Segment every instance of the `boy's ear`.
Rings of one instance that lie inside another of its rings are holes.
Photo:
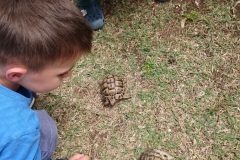
[[[20,80],[24,77],[25,73],[27,73],[27,68],[26,68],[22,66],[17,66],[19,67],[13,67],[9,68],[6,72],[6,78],[11,81],[14,82],[16,82]]]

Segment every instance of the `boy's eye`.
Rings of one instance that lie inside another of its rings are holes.
[[[65,72],[61,74],[58,75],[58,77],[63,77],[69,73],[69,71]]]
[[[67,73],[61,73],[63,74],[59,74],[58,77],[65,77],[63,76]]]
[[[71,76],[72,70],[74,66],[72,66],[69,70],[65,72],[58,75],[56,76],[63,78]]]

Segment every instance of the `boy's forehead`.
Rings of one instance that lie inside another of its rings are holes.
[[[77,62],[82,56],[82,54],[78,54],[80,55],[77,55],[73,57],[65,57],[60,59],[55,63],[58,63],[63,64],[61,63],[68,64],[72,64]]]
[[[75,65],[79,59],[74,59],[74,60],[60,61],[53,64],[48,67],[52,68],[67,68],[72,69]]]

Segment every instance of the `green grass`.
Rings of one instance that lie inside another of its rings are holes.
[[[38,108],[45,108],[56,119],[59,129],[60,141],[55,156],[60,157],[70,156],[76,152],[88,154],[97,159],[106,160],[112,159],[117,160],[136,160],[147,148],[158,148],[167,152],[179,160],[190,159],[240,159],[240,95],[240,71],[239,20],[231,15],[230,8],[234,5],[234,1],[227,2],[223,1],[205,1],[197,6],[189,0],[178,2],[173,1],[157,4],[152,1],[102,1],[106,20],[106,24],[102,30],[95,32],[92,53],[80,60],[74,70],[73,76],[69,79],[57,90],[45,95],[39,95]],[[127,86],[130,90],[132,98],[121,102],[112,108],[103,108],[100,98],[98,82],[108,74],[124,75],[128,82]],[[188,19],[182,29],[180,24],[184,18]],[[175,8],[179,6],[180,10]]]

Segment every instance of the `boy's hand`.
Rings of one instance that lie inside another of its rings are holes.
[[[82,154],[76,154],[69,159],[70,160],[90,160],[90,157],[86,155]]]

